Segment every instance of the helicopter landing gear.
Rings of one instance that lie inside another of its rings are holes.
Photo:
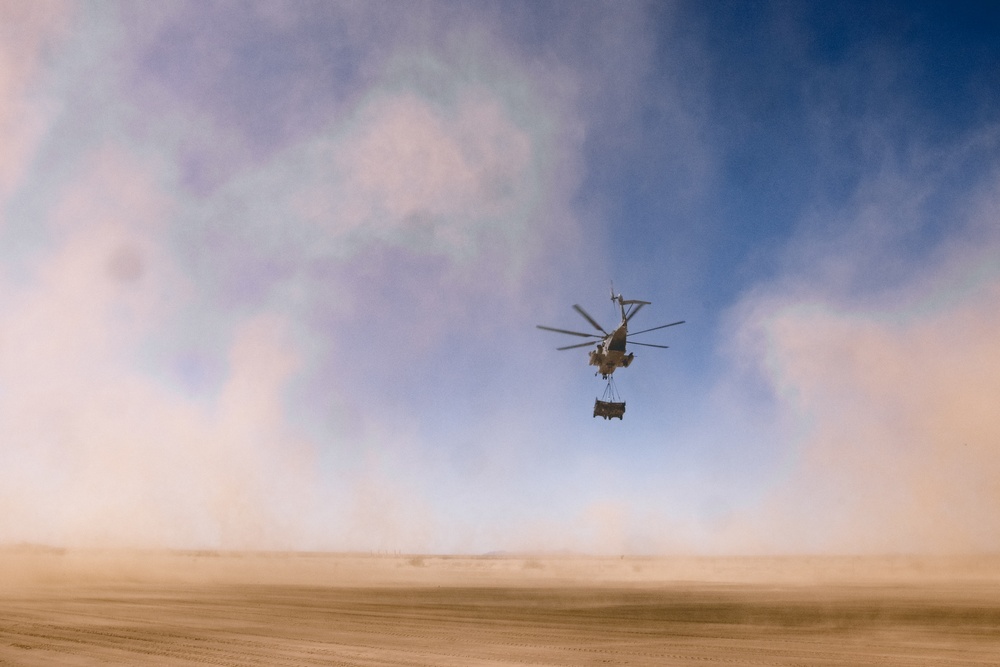
[[[593,416],[596,417],[600,416],[607,420],[616,417],[622,421],[625,410],[625,403],[618,393],[612,376],[607,376],[608,382],[604,393],[602,399],[595,399],[595,403]]]

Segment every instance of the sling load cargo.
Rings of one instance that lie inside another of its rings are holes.
[[[608,381],[603,397],[595,400],[593,417],[603,417],[606,421],[616,417],[621,421],[623,418],[626,404],[620,397],[614,384],[613,378],[609,377]]]

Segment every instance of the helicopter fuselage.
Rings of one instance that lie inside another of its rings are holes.
[[[655,327],[628,334],[628,324],[632,317],[645,305],[650,302],[637,300],[627,300],[612,291],[612,301],[619,305],[621,320],[619,326],[609,333],[579,305],[572,306],[599,334],[589,333],[538,325],[537,328],[557,333],[593,339],[589,341],[560,347],[556,350],[566,350],[593,346],[589,354],[589,364],[598,368],[597,373],[607,380],[619,368],[629,366],[633,360],[634,354],[627,351],[626,347],[629,337],[685,323],[680,321]],[[656,348],[664,348],[668,346],[635,341],[632,344]]]
[[[597,345],[596,349],[590,352],[590,365],[598,367],[598,371],[605,380],[619,367],[628,367],[634,358],[634,354],[626,352],[627,326],[625,322]]]

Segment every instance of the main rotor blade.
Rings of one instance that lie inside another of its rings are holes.
[[[595,334],[578,332],[559,329],[545,326],[541,325],[536,325],[537,328],[544,330],[566,334],[578,336],[583,337],[590,337],[598,339],[602,337]]]
[[[648,304],[649,302],[634,301],[636,302],[624,302],[627,303],[635,303],[639,304],[630,312],[625,319],[626,323],[630,321],[631,319],[643,306]]]
[[[637,345],[658,348],[666,349],[670,346],[651,344],[632,341],[628,341],[628,345]]]
[[[664,328],[682,324],[686,321],[679,321],[672,323],[663,325],[640,331],[631,333],[628,334],[628,337]]]
[[[595,343],[592,341],[590,342],[582,343],[573,345],[556,348],[559,351],[577,348],[583,347],[594,346]]]
[[[602,332],[607,337],[608,333],[588,314],[578,305],[573,305],[573,308],[579,313],[596,329]]]

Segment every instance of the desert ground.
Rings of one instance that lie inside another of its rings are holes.
[[[113,551],[71,551],[24,546],[0,550],[0,665],[376,665],[380,666],[593,665],[1000,665],[1000,557],[916,557],[658,558],[503,555],[438,557],[388,554],[360,554]]]

